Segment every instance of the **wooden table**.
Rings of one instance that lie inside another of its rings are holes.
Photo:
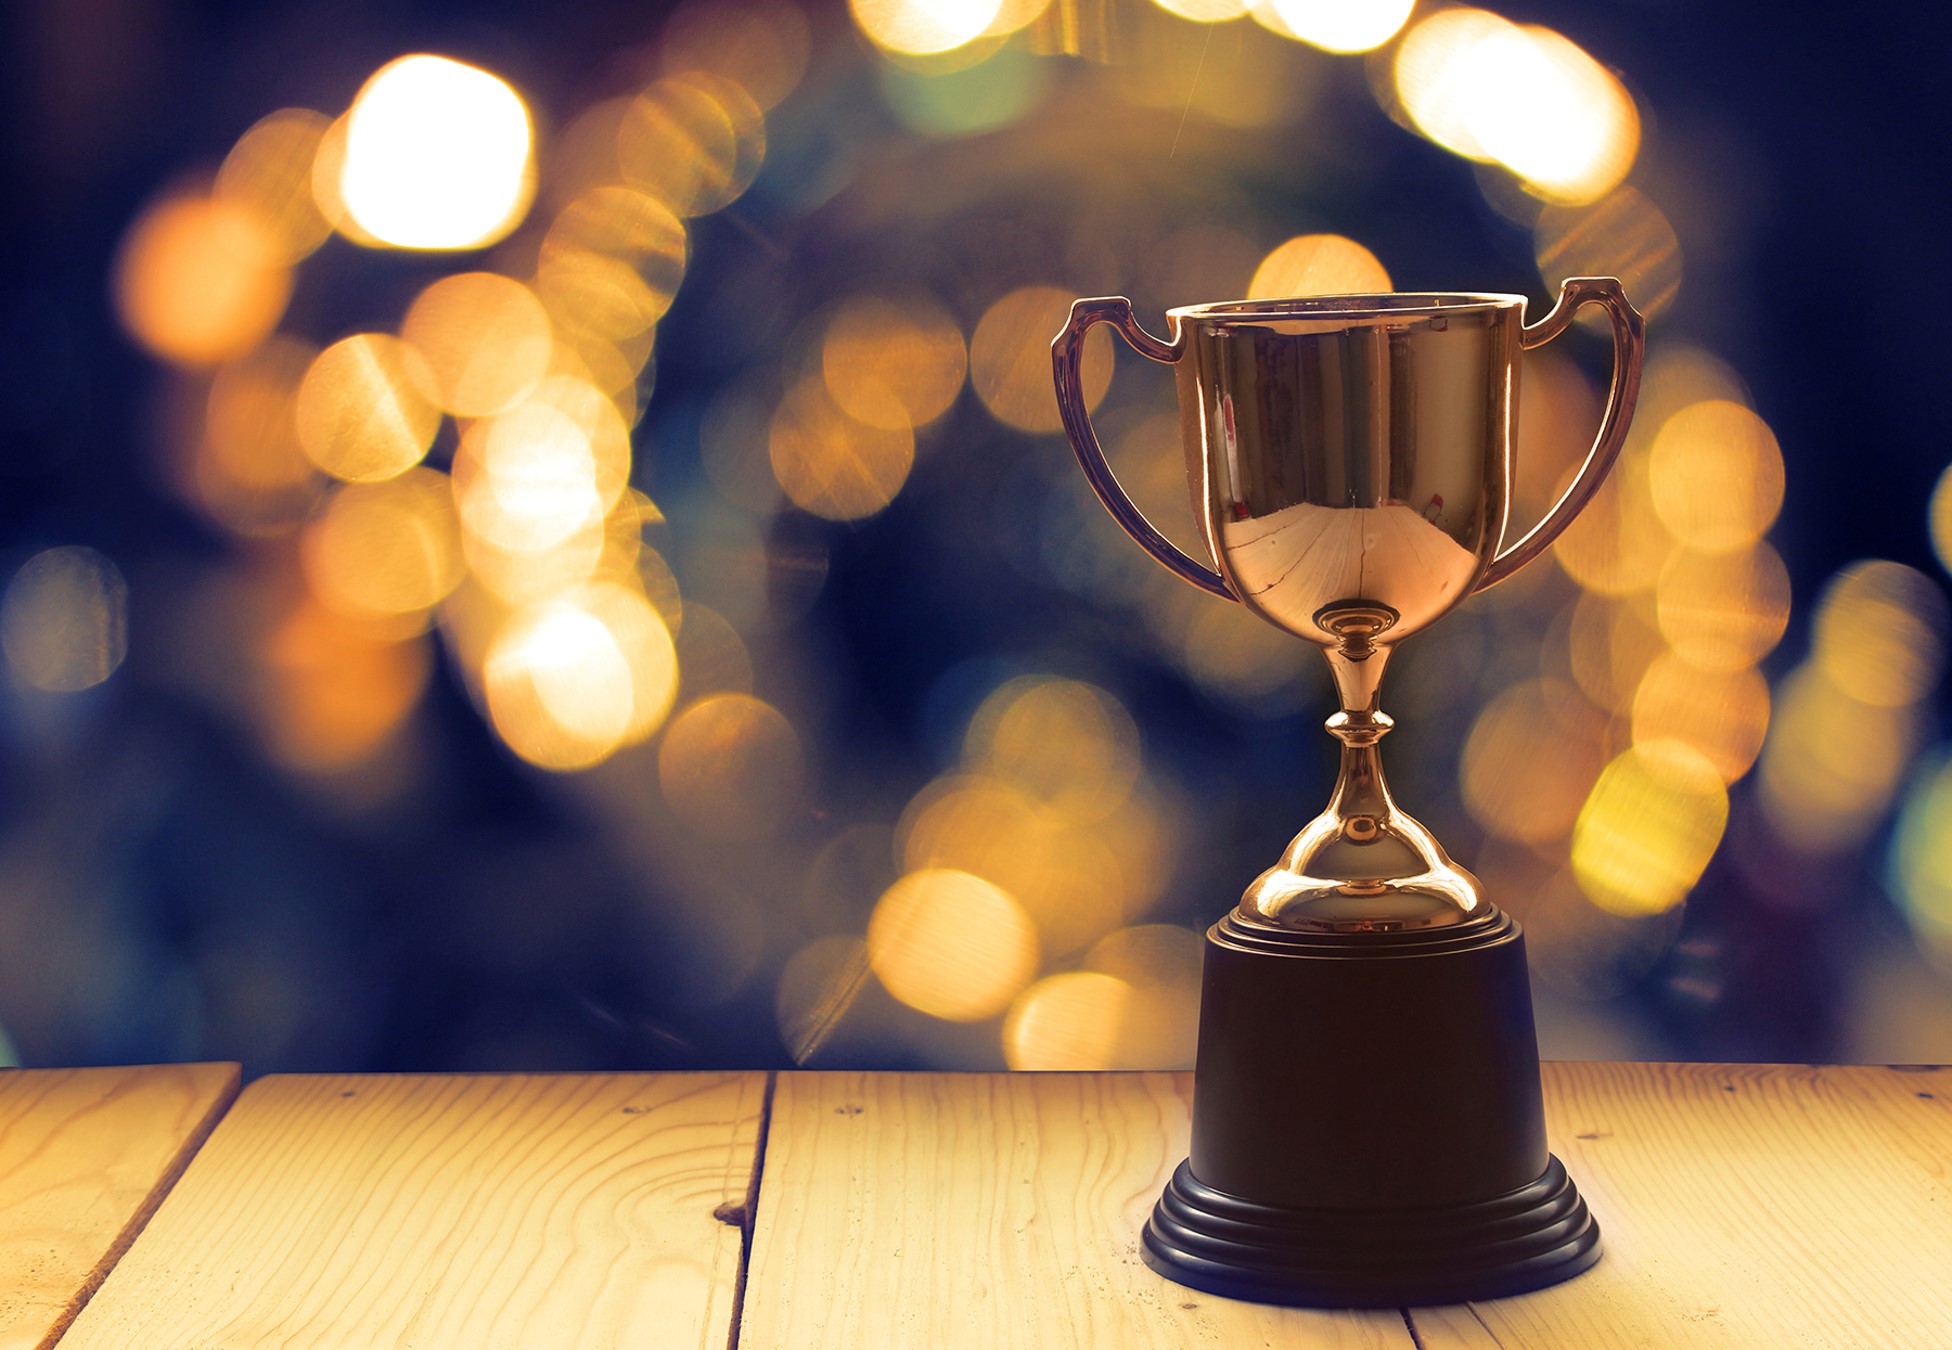
[[[262,1078],[237,1096],[235,1065],[0,1073],[0,1350],[58,1345],[64,1350],[392,1350],[605,1347],[914,1350],[960,1347],[1694,1347],[1952,1347],[1952,1073],[1928,1069],[1556,1063],[1545,1068],[1548,1133],[1604,1225],[1606,1256],[1592,1272],[1546,1292],[1474,1305],[1358,1313],[1276,1309],[1218,1299],[1162,1280],[1139,1261],[1138,1235],[1161,1185],[1186,1150],[1191,1075],[790,1073]]]

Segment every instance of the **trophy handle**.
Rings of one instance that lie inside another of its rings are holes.
[[[1160,563],[1189,584],[1230,601],[1237,598],[1220,574],[1185,553],[1153,527],[1122,489],[1105,458],[1088,413],[1081,380],[1082,346],[1087,331],[1098,322],[1109,322],[1134,350],[1153,361],[1176,364],[1184,349],[1151,336],[1136,322],[1129,299],[1120,296],[1076,300],[1065,326],[1052,342],[1052,357],[1060,415],[1085,476],[1102,503],[1126,533]]]
[[[1558,302],[1543,319],[1522,329],[1521,346],[1527,350],[1551,341],[1570,325],[1577,310],[1588,302],[1605,307],[1611,320],[1613,340],[1613,376],[1603,417],[1596,440],[1575,480],[1541,521],[1519,541],[1497,554],[1475,589],[1484,590],[1508,578],[1550,546],[1592,498],[1611,470],[1623,443],[1639,391],[1644,343],[1644,320],[1627,299],[1618,279],[1610,277],[1575,277],[1564,280]]]

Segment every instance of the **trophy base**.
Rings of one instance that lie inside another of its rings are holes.
[[[1291,1306],[1368,1308],[1452,1303],[1522,1294],[1557,1283],[1590,1268],[1600,1258],[1599,1230],[1562,1165],[1554,1156],[1534,1183],[1487,1201],[1421,1209],[1376,1211],[1287,1208],[1260,1204],[1204,1186],[1182,1162],[1169,1183],[1143,1236],[1143,1258],[1153,1270],[1183,1285],[1228,1298]]]
[[[1512,918],[1487,905],[1462,923],[1434,929],[1362,933],[1293,932],[1226,916],[1207,935],[1190,1155],[1168,1185],[1144,1238],[1144,1257],[1161,1274],[1207,1292],[1258,1301],[1313,1306],[1393,1306],[1497,1297],[1536,1289],[1577,1274],[1599,1259],[1599,1230],[1563,1168],[1546,1150],[1537,1053],[1522,935]]]

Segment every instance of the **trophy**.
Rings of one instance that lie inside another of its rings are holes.
[[[1615,278],[1572,278],[1542,321],[1524,326],[1525,298],[1498,294],[1370,294],[1208,304],[1169,310],[1171,341],[1150,336],[1122,297],[1078,300],[1052,351],[1060,413],[1085,474],[1113,517],[1153,557],[1183,579],[1323,648],[1341,705],[1325,724],[1342,748],[1330,802],[1206,935],[1190,1152],[1165,1189],[1142,1239],[1145,1261],[1168,1278],[1208,1292],[1262,1302],[1331,1307],[1445,1303],[1523,1293],[1576,1275],[1599,1259],[1599,1231],[1562,1164],[1546,1150],[1536,1040],[1521,929],[1390,795],[1377,747],[1393,723],[1378,701],[1382,675],[1395,645],[1540,555],[1590,500],[1618,455],[1639,387],[1644,325]],[[1091,427],[1079,378],[1083,338],[1106,321],[1142,356],[1174,365],[1189,486],[1214,567],[1187,556],[1152,526],[1119,488]],[[1611,320],[1614,372],[1598,436],[1578,475],[1535,529],[1506,545],[1520,353],[1557,337],[1585,304],[1601,305]]]

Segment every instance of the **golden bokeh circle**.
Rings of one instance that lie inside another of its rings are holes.
[[[829,320],[821,343],[821,366],[826,388],[836,403],[855,419],[881,429],[900,430],[922,427],[948,410],[962,386],[968,361],[960,329],[941,306],[921,295],[892,299],[863,294],[842,303]]]
[[[1674,537],[1695,550],[1709,554],[1731,552],[1753,546],[1774,521],[1783,503],[1785,476],[1782,455],[1774,433],[1760,417],[1745,406],[1728,400],[1707,400],[1681,409],[1662,424],[1649,453],[1649,485],[1656,514]]]
[[[992,415],[1008,425],[1027,432],[1048,433],[1062,428],[1052,381],[1051,341],[1068,320],[1074,296],[1056,287],[1032,286],[1011,291],[990,305],[977,324],[969,343],[969,376],[971,387]],[[1115,364],[1111,335],[1100,325],[1087,334],[1083,347],[1081,387],[1087,409],[1095,409],[1109,388]]]
[[[832,520],[859,520],[885,509],[906,482],[914,457],[913,435],[906,427],[890,428],[859,422],[833,401],[819,376],[809,376],[789,390],[771,420],[768,438],[769,458],[780,489],[802,510]]]
[[[1335,234],[1313,234],[1293,237],[1269,252],[1257,267],[1248,286],[1247,299],[1262,300],[1331,295],[1385,293],[1394,289],[1387,270],[1369,249],[1354,240]]]
[[[804,759],[799,736],[778,708],[746,693],[712,693],[684,707],[672,721],[659,745],[658,777],[666,801],[685,826],[717,839],[752,839],[771,835],[787,824],[800,806],[804,784]]]
[[[1011,1070],[1070,1071],[1101,1071],[1118,1067],[1127,1018],[1135,1000],[1135,990],[1121,978],[1097,972],[1075,971],[1049,976],[1028,987],[1013,1003],[1003,1025],[1002,1040],[1006,1062]]]
[[[955,869],[929,868],[906,873],[878,899],[867,928],[869,959],[875,973],[896,999],[926,1014],[954,1022],[977,1022],[1001,1014],[1035,975],[1039,959],[1035,927],[1016,900],[997,885]]]
[[[433,608],[460,583],[464,570],[450,485],[445,475],[427,468],[414,468],[385,482],[349,485],[334,494],[301,538],[301,554],[310,586],[326,606],[354,618],[383,619],[422,613]]]
[[[467,272],[444,277],[425,288],[411,304],[401,326],[401,337],[419,351],[427,371],[424,393],[435,405],[459,417],[485,417],[512,407],[539,384],[549,370],[553,342],[548,314],[533,292],[519,281],[491,272]]]
[[[1696,749],[1671,739],[1637,743],[1608,763],[1582,807],[1574,829],[1571,862],[1581,889],[1603,910],[1629,916],[1662,912],[1680,903],[1696,883],[1718,847],[1727,822],[1728,804],[1725,786],[1713,763]]]
[[[442,414],[422,393],[431,376],[417,349],[386,334],[365,333],[343,339],[317,354],[298,388],[294,409],[298,440],[310,460],[322,470],[346,482],[376,482],[399,475],[420,462],[433,442]]]

